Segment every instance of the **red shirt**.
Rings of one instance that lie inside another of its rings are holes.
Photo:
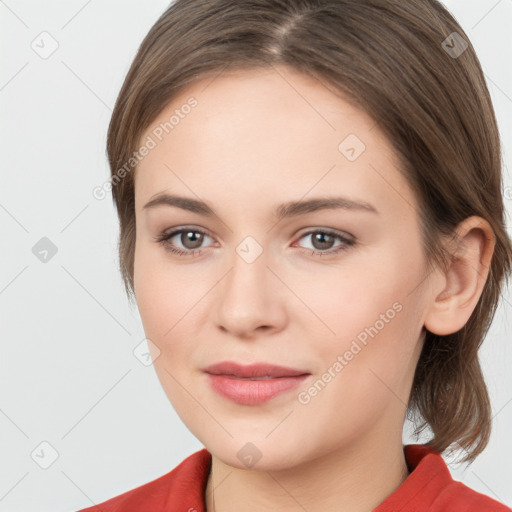
[[[410,474],[398,489],[384,500],[373,512],[511,512],[510,508],[491,498],[475,491],[460,482],[453,480],[445,462],[438,453],[423,445],[415,444],[403,447]],[[211,463],[211,454],[204,448],[189,456],[170,472],[156,479],[97,505],[78,511],[85,512],[206,512],[204,494]]]

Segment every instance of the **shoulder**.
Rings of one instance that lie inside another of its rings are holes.
[[[405,446],[405,455],[410,474],[397,490],[388,497],[374,512],[394,512],[399,511],[424,512],[512,512],[510,508],[490,497],[474,490],[462,483],[453,479],[446,463],[441,455],[428,446],[418,444]]]
[[[432,512],[450,511],[471,512],[511,512],[511,508],[496,500],[488,496],[478,492],[472,489],[461,482],[457,481],[453,481],[440,492],[435,501],[432,508]]]
[[[478,492],[459,481],[453,479],[446,463],[439,453],[425,445],[408,445],[405,450],[407,460],[413,470],[410,478],[412,486],[408,491],[414,491],[421,503],[428,505],[428,512],[511,512],[511,509],[502,503],[484,494]]]
[[[152,512],[163,511],[169,512],[176,509],[181,508],[181,501],[187,499],[188,506],[183,510],[194,509],[201,510],[203,503],[203,495],[212,455],[204,448],[187,457],[177,466],[169,472],[158,478],[106,501],[78,511],[79,512],[139,512],[143,510],[151,510]]]

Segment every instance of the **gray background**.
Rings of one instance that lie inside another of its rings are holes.
[[[95,504],[161,476],[203,445],[184,426],[166,398],[152,367],[143,365],[133,352],[145,337],[138,312],[127,303],[119,274],[116,250],[118,222],[110,197],[98,201],[91,191],[110,177],[105,155],[105,137],[114,101],[136,50],[149,28],[168,5],[168,1],[0,1],[0,35],[3,52],[0,73],[0,125],[2,185],[0,192],[1,249],[0,256],[0,309],[2,313],[0,372],[1,405],[0,410],[0,511],[71,511]],[[511,297],[508,291],[480,353],[495,413],[493,437],[487,449],[470,467],[450,465],[453,476],[477,490],[512,505],[512,394]],[[452,0],[446,2],[472,40],[484,68],[496,110],[504,144],[506,201],[510,219],[512,192],[509,170],[512,148],[512,83],[511,48],[512,0]],[[38,251],[48,250],[45,263],[35,256]],[[413,442],[406,426],[404,442]]]

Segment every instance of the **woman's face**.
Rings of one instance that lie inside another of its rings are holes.
[[[136,299],[161,384],[182,421],[210,452],[231,466],[247,468],[250,454],[261,469],[287,468],[337,450],[382,443],[391,438],[400,442],[410,388],[423,340],[426,306],[431,295],[420,235],[417,201],[399,170],[395,154],[374,121],[317,82],[283,66],[272,70],[245,71],[197,81],[180,94],[156,119],[141,138],[142,159],[137,168],[135,184],[136,242],[134,276]],[[236,389],[242,390],[238,401],[214,390],[212,382],[231,384],[233,379],[210,376],[203,369],[225,360],[241,364],[265,363],[297,369],[306,376],[257,383],[238,378]],[[259,385],[262,395],[278,383],[293,386],[270,398],[257,400],[248,390]],[[165,194],[187,198],[179,202],[168,200],[146,205]],[[336,207],[322,208],[318,200],[338,200]],[[157,238],[183,228],[163,244]]]

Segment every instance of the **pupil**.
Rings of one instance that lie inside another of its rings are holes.
[[[321,240],[325,238],[325,237],[330,238],[332,238],[331,235],[324,233],[317,233],[315,237],[314,238],[315,244],[318,240],[322,245],[323,242],[324,246],[318,247],[322,249],[329,248],[329,247],[325,247],[325,243],[328,246],[330,245],[329,242],[325,242],[325,240]]]
[[[187,240],[185,241],[188,242],[183,244],[189,248],[195,248],[200,247],[202,240],[202,234],[197,232],[186,232],[185,235]],[[190,242],[191,240],[193,247],[188,247],[186,243]],[[194,238],[196,238],[195,243],[197,245],[194,245]]]

